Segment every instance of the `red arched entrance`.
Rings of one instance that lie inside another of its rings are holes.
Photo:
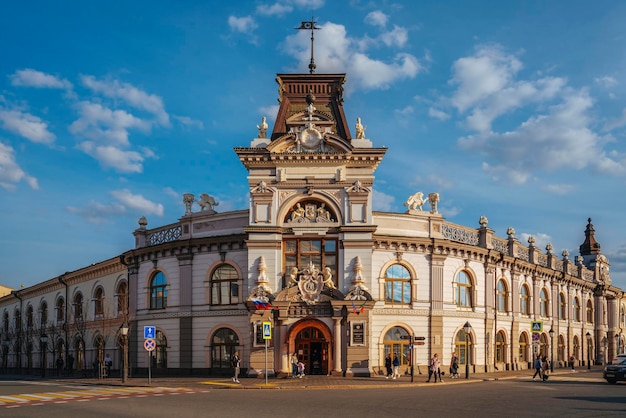
[[[332,340],[330,331],[324,323],[314,320],[309,319],[297,323],[291,328],[289,338],[289,345],[291,353],[295,352],[300,360],[305,364],[305,374],[327,375],[330,369],[329,367],[331,354]]]

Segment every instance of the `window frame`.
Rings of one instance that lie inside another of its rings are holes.
[[[546,288],[542,288],[540,292],[540,316],[543,317],[549,317],[550,312],[549,305],[550,301],[549,294]]]
[[[150,280],[149,295],[149,309],[154,310],[159,309],[163,309],[167,308],[167,289],[168,285],[167,278],[164,272],[160,271],[156,271],[153,275]],[[154,283],[158,280],[158,283]]]
[[[455,275],[454,284],[454,302],[458,308],[473,308],[474,305],[473,296],[474,285],[472,277],[466,270],[461,270]],[[459,279],[462,278],[466,278],[468,283],[459,281]]]
[[[498,280],[496,287],[496,308],[499,313],[508,313],[508,287],[505,279],[502,278]]]
[[[413,299],[412,288],[411,284],[413,279],[410,270],[404,265],[400,263],[395,263],[385,268],[384,279],[384,300],[386,305],[393,306],[405,306],[410,304]],[[400,293],[399,300],[396,296],[398,284]]]
[[[240,289],[239,283],[241,279],[239,272],[234,266],[228,263],[222,263],[212,270],[210,278],[210,296],[211,306],[235,305],[241,302]],[[216,276],[223,274],[227,277],[222,278]],[[227,301],[223,300],[228,297]]]
[[[529,288],[526,284],[523,284],[520,289],[520,313],[523,315],[530,316],[531,312],[531,304],[530,302],[531,300]]]

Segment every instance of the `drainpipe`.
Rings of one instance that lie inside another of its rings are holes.
[[[58,281],[65,286],[65,307],[63,328],[64,332],[65,342],[65,352],[64,365],[67,365],[68,355],[69,351],[68,332],[68,323],[69,291],[68,283],[65,281],[65,277],[68,273],[58,276]]]

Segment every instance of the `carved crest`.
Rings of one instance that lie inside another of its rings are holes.
[[[324,278],[320,271],[310,262],[307,268],[304,269],[301,274],[298,283],[298,287],[300,291],[303,302],[304,301],[308,304],[315,304],[319,299],[324,283]]]

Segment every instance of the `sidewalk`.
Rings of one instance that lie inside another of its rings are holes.
[[[383,376],[361,377],[343,377],[308,375],[303,378],[280,378],[268,377],[266,385],[264,377],[252,378],[240,377],[240,383],[234,383],[230,377],[154,377],[150,379],[143,377],[130,378],[124,385],[119,377],[101,379],[68,377],[48,378],[51,381],[82,385],[121,386],[152,386],[196,388],[200,387],[216,389],[292,389],[371,388],[400,387],[413,386],[431,386],[435,383],[425,383],[428,375],[415,373],[412,383],[410,376],[405,375],[395,380],[387,379]],[[467,380],[463,369],[459,379],[450,379],[446,374],[443,378],[443,382],[436,385],[462,384],[522,378],[526,377],[530,381],[535,370],[503,371],[484,373],[470,373]],[[602,367],[595,366],[590,369],[580,368],[573,371],[567,368],[555,369],[551,376],[583,374],[591,373],[595,377],[602,377]],[[23,380],[24,376],[6,376],[2,379],[14,378]]]

